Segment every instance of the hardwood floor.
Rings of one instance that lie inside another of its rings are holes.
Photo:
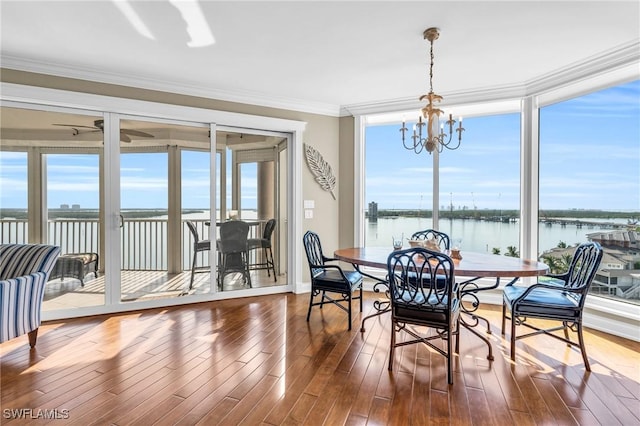
[[[579,352],[543,335],[517,342],[517,364],[510,363],[507,342],[500,336],[498,307],[483,307],[480,312],[491,320],[495,362],[486,360],[487,346],[466,330],[461,333],[460,355],[455,357],[454,385],[447,386],[445,358],[419,344],[397,349],[393,372],[387,371],[390,325],[388,313],[368,321],[365,333],[359,332],[360,315],[355,315],[353,330],[348,333],[345,313],[332,306],[313,310],[309,324],[305,321],[309,295],[286,294],[224,301],[43,324],[35,350],[29,351],[26,335],[1,344],[0,349],[2,424],[43,424],[51,422],[69,425],[209,425],[310,424],[343,425],[386,424],[393,425],[454,424],[495,425],[568,424],[640,425],[640,344],[587,329],[585,337],[593,371],[586,374]],[[365,302],[365,314],[371,312],[374,294],[368,293]],[[57,416],[63,420],[48,420],[42,417]]]

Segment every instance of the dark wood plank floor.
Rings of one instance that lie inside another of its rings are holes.
[[[455,358],[454,385],[447,385],[444,358],[419,344],[397,349],[393,373],[387,370],[390,326],[388,314],[369,321],[365,333],[359,332],[359,315],[355,316],[352,332],[346,330],[346,314],[334,307],[315,308],[308,324],[305,319],[309,295],[286,294],[242,299],[43,324],[35,351],[29,351],[26,336],[3,343],[0,348],[2,424],[129,425],[257,425],[261,424],[358,425],[370,424],[409,425],[438,424],[481,425],[532,424],[640,425],[640,344],[589,330],[586,338],[593,371],[586,374],[579,352],[543,335],[518,342],[518,356],[515,365],[510,362],[507,342],[499,335],[500,314],[496,307],[485,307],[480,311],[491,320],[495,362],[486,361],[486,345],[463,329],[460,355]],[[366,294],[365,314],[372,311],[373,294]],[[54,420],[41,418],[53,416],[64,419]]]

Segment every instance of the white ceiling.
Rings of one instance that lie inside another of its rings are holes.
[[[362,106],[415,100],[428,91],[429,44],[421,36],[426,27],[438,26],[442,35],[435,43],[434,91],[446,95],[517,87],[618,50],[635,52],[640,46],[640,2],[636,1],[494,1],[418,1],[402,2],[366,1],[253,1],[200,1],[200,6],[215,38],[215,45],[188,48],[189,34],[178,10],[167,0],[128,1],[155,39],[142,37],[111,1],[1,1],[1,67],[33,71],[161,90],[331,114]]]

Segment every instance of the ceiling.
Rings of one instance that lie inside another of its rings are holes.
[[[1,57],[3,67],[241,102],[338,115],[358,107],[412,101],[428,91],[429,43],[421,36],[427,27],[440,27],[440,38],[435,42],[434,91],[447,99],[447,95],[518,87],[617,50],[638,51],[640,44],[640,1],[494,1],[412,1],[408,2],[362,1],[200,1],[200,7],[216,42],[206,47],[189,47],[190,34],[179,10],[169,0],[125,2],[145,26],[147,35],[139,32],[112,1],[1,1]]]

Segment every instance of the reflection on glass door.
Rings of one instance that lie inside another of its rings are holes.
[[[105,301],[105,279],[103,271],[103,230],[100,223],[103,210],[101,177],[102,171],[103,138],[101,130],[95,125],[103,119],[97,116],[2,106],[0,115],[2,122],[0,150],[0,216],[1,225],[0,238],[2,243],[45,243],[61,247],[61,255],[54,267],[44,293],[43,311],[103,305]]]
[[[191,293],[205,293],[210,291],[211,274],[210,255],[211,250],[210,235],[211,228],[210,197],[210,150],[207,145],[206,149],[198,150],[182,150],[181,205],[181,215],[183,238],[182,262],[183,268],[188,275],[189,281],[187,291]],[[204,140],[202,144],[208,144]]]
[[[210,246],[207,242],[209,233],[210,161],[210,145],[207,127],[195,127],[163,122],[150,122],[135,120],[120,120],[120,153],[121,177],[120,181],[121,249],[121,298],[123,302],[141,301],[160,298],[169,298],[210,291],[210,269],[209,260]]]
[[[61,254],[50,276],[50,282],[47,286],[47,294],[55,289],[58,295],[49,300],[45,294],[45,309],[64,309],[105,304],[105,287],[103,247],[102,242],[104,235],[101,226],[102,210],[100,176],[101,172],[101,152],[92,154],[70,153],[56,153],[46,154],[47,242],[61,247]]]
[[[287,137],[280,136],[224,131],[218,131],[216,138],[220,153],[226,155],[220,164],[226,165],[226,175],[220,179],[227,184],[220,186],[224,192],[220,196],[228,210],[221,215],[227,220],[242,220],[249,224],[248,236],[249,240],[248,267],[252,288],[286,284],[286,264],[282,262],[287,258],[281,254],[286,252],[286,211],[287,207],[286,174],[286,157]],[[242,272],[223,277],[221,291],[238,290],[249,288],[249,284]],[[266,226],[271,222],[275,227]]]

